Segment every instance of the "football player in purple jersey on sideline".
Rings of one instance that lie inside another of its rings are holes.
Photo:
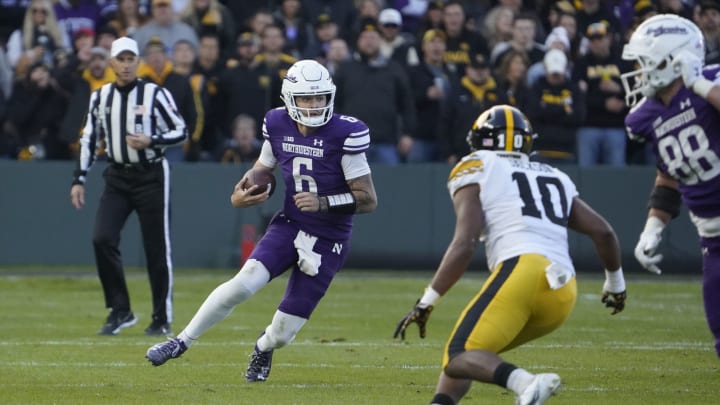
[[[623,51],[622,59],[636,61],[640,69],[622,75],[628,105],[633,106],[625,121],[630,136],[652,143],[658,166],[654,187],[650,195],[648,218],[635,249],[636,259],[649,271],[660,275],[659,263],[663,258],[657,251],[663,229],[667,223],[678,215],[682,201],[687,205],[691,218],[699,233],[703,259],[703,297],[707,322],[714,336],[716,353],[720,356],[720,89],[720,65],[704,66],[704,42],[702,32],[691,21],[675,15],[663,14],[650,18],[637,27]]]
[[[272,219],[263,237],[235,277],[217,287],[206,299],[185,329],[174,338],[149,348],[145,356],[155,367],[181,355],[208,329],[229,315],[236,306],[248,299],[271,280],[290,270],[286,292],[271,322],[257,340],[245,377],[248,382],[266,381],[270,373],[273,351],[290,343],[307,321],[347,257],[354,214],[371,212],[377,207],[377,198],[365,153],[370,143],[369,129],[363,122],[353,117],[333,113],[333,104],[336,88],[326,68],[312,60],[300,60],[289,69],[283,81],[281,95],[286,106],[267,111],[263,124],[264,145],[254,168],[278,169],[285,183],[284,207]],[[270,191],[253,195],[257,185],[245,188],[245,175],[236,186],[231,197],[233,207],[249,207],[266,202]]]

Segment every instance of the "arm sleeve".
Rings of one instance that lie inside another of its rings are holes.
[[[174,100],[172,96],[166,88],[157,87],[154,95],[155,99],[154,107],[159,117],[165,124],[166,132],[151,135],[152,142],[152,146],[159,145],[163,145],[167,146],[181,143],[187,139],[187,128],[184,120],[179,113]]]
[[[73,184],[85,184],[86,176],[94,161],[97,142],[98,140],[98,131],[99,131],[97,119],[101,88],[91,94],[87,113],[85,119],[85,123],[80,140],[80,150],[78,164],[74,176]]]

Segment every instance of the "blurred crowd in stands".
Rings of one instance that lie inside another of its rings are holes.
[[[368,154],[370,163],[455,162],[469,151],[464,138],[480,111],[497,104],[514,104],[527,114],[539,135],[535,145],[537,159],[556,164],[603,165],[654,164],[646,146],[627,140],[623,123],[627,110],[620,75],[634,68],[621,59],[622,47],[637,24],[656,13],[674,13],[694,21],[705,34],[707,64],[720,61],[720,2],[713,0],[482,0],[470,1],[365,0],[0,0],[0,158],[25,160],[44,159],[68,160],[77,158],[79,136],[90,93],[115,77],[108,64],[110,43],[125,34],[138,40],[143,59],[138,75],[170,89],[190,130],[190,140],[167,157],[172,161],[252,162],[260,152],[262,119],[267,109],[281,106],[280,87],[285,72],[297,59],[312,58],[326,65],[336,82],[335,112],[357,116],[369,125],[373,144]]]

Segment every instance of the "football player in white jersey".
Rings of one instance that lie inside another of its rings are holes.
[[[425,337],[425,327],[434,305],[460,278],[467,269],[480,242],[484,242],[491,275],[460,315],[444,349],[441,373],[432,404],[454,405],[467,393],[473,381],[496,384],[516,393],[516,404],[543,404],[560,386],[561,378],[555,373],[533,374],[502,359],[499,354],[552,332],[563,324],[573,309],[577,294],[575,272],[568,250],[567,227],[591,237],[605,270],[606,280],[603,287],[602,302],[616,314],[624,309],[626,295],[619,243],[613,228],[585,202],[579,198],[575,185],[566,174],[551,166],[528,160],[535,134],[525,115],[513,106],[499,105],[482,112],[467,135],[471,150],[452,170],[447,183],[456,215],[456,223],[453,238],[429,286],[413,308],[398,324],[394,334],[404,339],[406,329],[412,323],[418,323],[421,338]]]

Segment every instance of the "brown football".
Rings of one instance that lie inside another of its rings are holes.
[[[258,168],[251,168],[247,173],[247,177],[246,188],[250,188],[252,185],[256,185],[260,186],[251,194],[254,195],[260,194],[266,191],[269,186],[270,188],[270,195],[271,197],[276,188],[276,180],[274,175],[272,171],[266,169]]]

